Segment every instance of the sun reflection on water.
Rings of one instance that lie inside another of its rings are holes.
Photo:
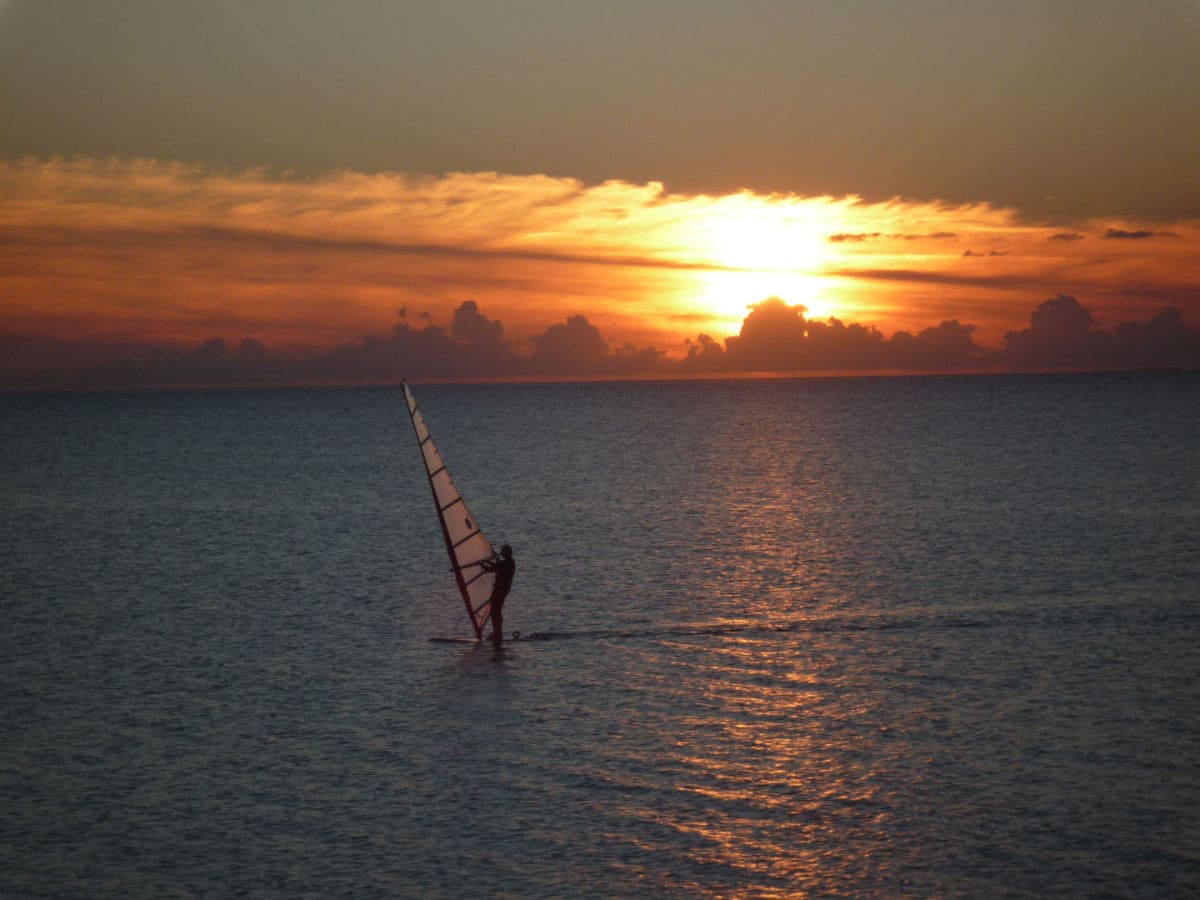
[[[659,803],[632,802],[621,806],[622,814],[640,823],[623,838],[644,852],[681,847],[700,869],[711,869],[719,883],[722,873],[741,873],[743,882],[755,884],[755,896],[794,895],[796,884],[810,885],[824,893],[834,895],[847,867],[838,851],[847,821],[887,826],[887,813],[867,758],[856,753],[856,720],[870,718],[871,710],[845,692],[829,648],[799,648],[766,635],[733,635],[714,643],[683,639],[665,639],[660,649],[672,660],[670,676],[646,687],[653,694],[672,691],[671,684],[701,685],[674,717],[676,732],[658,749],[652,766],[656,776],[641,780],[639,791],[658,790]],[[711,885],[696,884],[682,888],[711,890]]]

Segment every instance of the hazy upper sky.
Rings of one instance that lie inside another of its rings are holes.
[[[0,0],[0,155],[140,157],[315,172],[337,169],[437,173],[481,171],[664,183],[670,191],[722,193],[735,190],[992,203],[1042,215],[1200,217],[1200,5],[1194,0],[839,0],[636,2],[318,0]]]

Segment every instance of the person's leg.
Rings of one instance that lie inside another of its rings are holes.
[[[491,617],[493,628],[492,641],[497,646],[501,645],[503,638],[503,616],[502,612],[503,602],[493,602],[491,609]]]

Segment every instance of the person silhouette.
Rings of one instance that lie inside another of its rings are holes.
[[[483,570],[495,573],[496,577],[492,593],[489,599],[491,617],[493,628],[491,639],[495,647],[499,648],[503,640],[502,626],[503,622],[503,606],[507,596],[510,592],[515,571],[515,563],[511,546],[506,544],[501,547],[500,555],[482,562]]]

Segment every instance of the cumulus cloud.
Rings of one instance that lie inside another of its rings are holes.
[[[1097,328],[1091,312],[1080,305],[1073,296],[1059,295],[1040,304],[1032,314],[1030,327],[1020,331],[1009,332],[1005,337],[1005,359],[1014,365],[1035,368],[1062,366],[1082,366],[1104,355],[1107,336]]]
[[[1177,367],[1200,368],[1200,332],[1186,326],[1179,310],[1169,306],[1146,322],[1126,321],[1108,332],[1098,327],[1091,312],[1071,296],[1060,295],[1042,302],[1032,313],[1029,328],[1006,334],[1001,360],[1007,366],[1019,369]]]
[[[527,355],[513,351],[499,322],[486,316],[472,300],[458,306],[450,330],[431,324],[418,328],[402,321],[386,335],[370,335],[326,351],[273,350],[257,339],[245,339],[234,347],[218,336],[189,348],[158,346],[109,348],[111,359],[42,371],[30,362],[47,349],[41,341],[0,333],[0,347],[26,364],[0,366],[0,389],[126,388],[201,385],[396,383],[401,377],[440,378],[573,377],[793,372],[1032,370],[1168,367],[1200,368],[1200,330],[1188,327],[1179,309],[1168,306],[1145,321],[1129,320],[1108,331],[1099,327],[1091,311],[1069,295],[1060,295],[1040,303],[1031,313],[1029,327],[1006,334],[1001,348],[989,349],[976,342],[974,326],[951,319],[913,333],[901,329],[888,338],[875,327],[836,318],[809,319],[805,308],[773,297],[752,306],[739,332],[721,342],[704,332],[691,342],[683,359],[670,359],[662,350],[625,343],[613,350],[600,330],[582,314],[570,315],[533,338]]]
[[[1200,368],[1200,329],[1191,329],[1185,324],[1180,309],[1168,306],[1146,322],[1130,321],[1119,324],[1114,330],[1113,337],[1115,362],[1123,368],[1159,367]]]
[[[560,375],[579,374],[595,374],[601,371],[605,359],[608,355],[607,345],[599,330],[582,315],[572,315],[564,323],[553,325],[542,334],[533,339],[534,349],[531,360],[534,367],[539,373]]]
[[[733,369],[746,370],[783,371],[803,368],[807,329],[804,305],[790,306],[778,297],[767,299],[753,306],[743,323],[739,334],[726,339],[726,351]]]
[[[707,334],[701,333],[693,344],[689,339],[687,354],[680,365],[685,372],[707,372],[714,373],[728,370],[724,348],[720,343]]]
[[[455,339],[474,346],[496,346],[503,342],[503,324],[497,320],[492,320],[480,313],[476,301],[469,300],[463,302],[454,313],[451,328],[451,332]]]
[[[510,343],[504,339],[504,329],[501,321],[491,319],[480,312],[476,301],[470,300],[462,303],[454,312],[450,329],[452,338],[466,349],[483,371],[505,371],[511,369],[515,358]]]
[[[778,298],[771,298],[753,307],[738,335],[728,338],[723,346],[704,333],[691,346],[680,367],[688,372],[767,371],[785,372],[822,371],[911,370],[939,371],[969,368],[983,360],[983,350],[973,342],[973,328],[951,320],[913,335],[906,331],[899,331],[889,339],[875,327],[854,323],[847,324],[834,316],[824,320],[807,319],[803,305],[790,306]]]
[[[898,368],[920,371],[966,370],[984,361],[985,351],[974,341],[975,326],[962,324],[955,320],[942,321],[938,326],[921,330],[915,337],[904,331],[897,332],[890,340],[890,361]]]

